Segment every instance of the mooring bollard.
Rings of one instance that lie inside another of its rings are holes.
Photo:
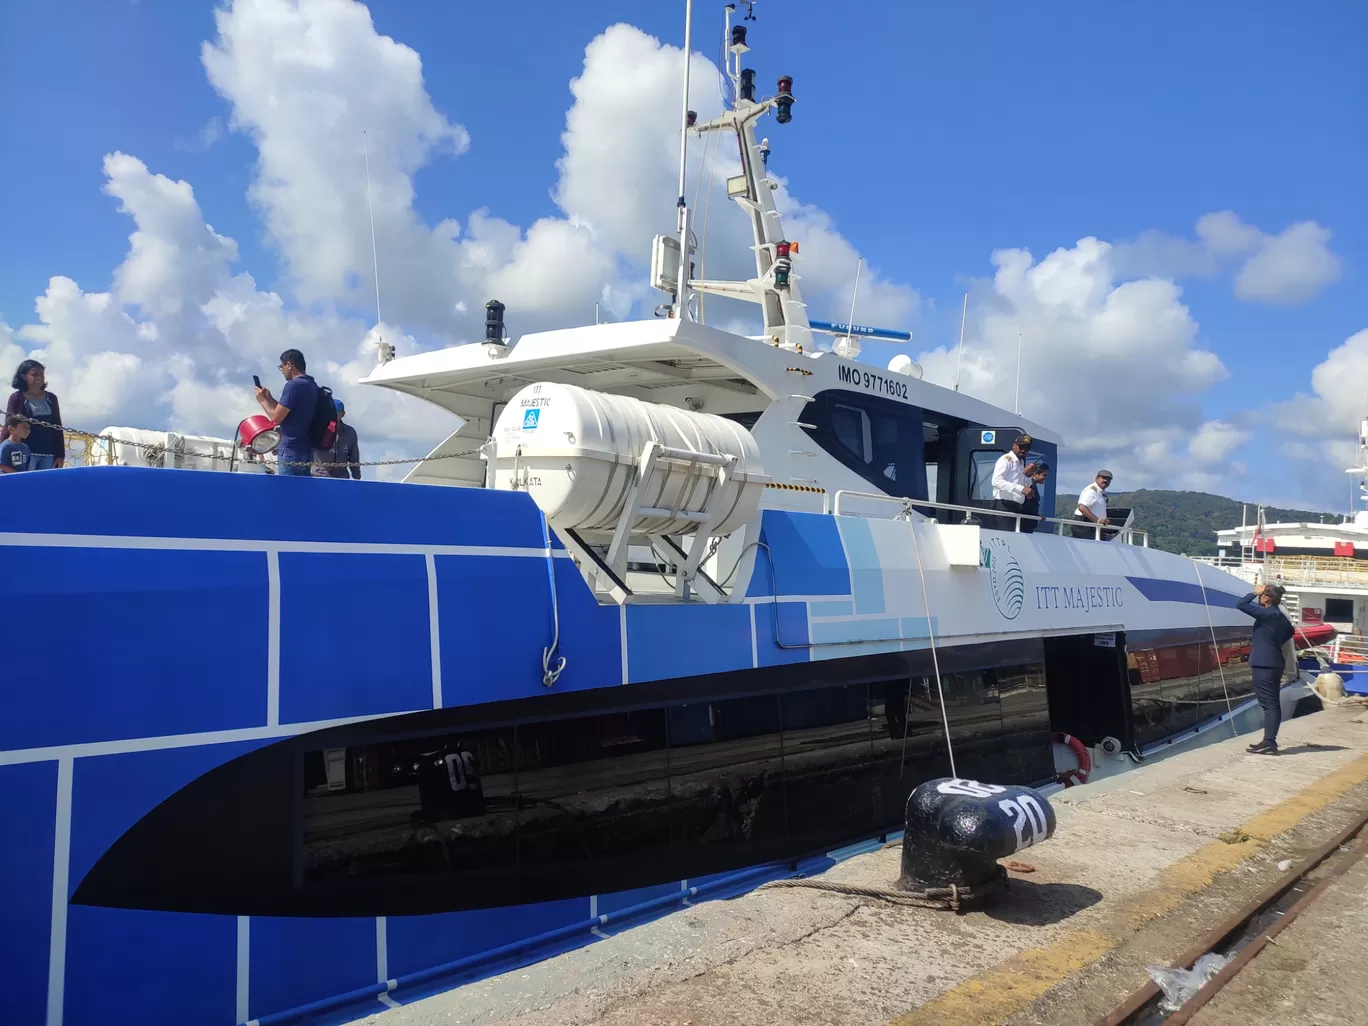
[[[996,861],[1053,836],[1057,821],[1049,801],[1040,793],[1028,787],[992,785],[964,779],[943,778],[922,783],[912,792],[907,801],[899,889],[918,894],[958,910],[962,905],[975,903],[995,893],[1006,880],[1006,870]]]

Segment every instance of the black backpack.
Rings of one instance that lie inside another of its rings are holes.
[[[326,451],[331,449],[336,441],[338,426],[338,417],[332,391],[326,386],[316,385],[317,396],[315,408],[309,425],[308,434],[310,444],[313,449]]]

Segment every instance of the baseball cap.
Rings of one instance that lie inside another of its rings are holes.
[[[334,404],[335,408],[338,413],[345,413],[345,406],[342,400],[334,397]]]
[[[1033,443],[1033,438],[1028,434],[1019,434],[1014,440],[1014,445],[1018,445],[1024,448],[1029,448]]]
[[[1111,471],[1107,469],[1100,469],[1095,476],[1105,478],[1110,480],[1114,477]]]

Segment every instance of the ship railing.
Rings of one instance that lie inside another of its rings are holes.
[[[1368,638],[1357,632],[1344,634],[1339,634],[1320,650],[1331,663],[1368,663]]]
[[[1334,557],[1326,558],[1308,557],[1304,559],[1286,557],[1275,561],[1267,561],[1264,565],[1264,579],[1276,583],[1299,585],[1339,584],[1363,588],[1368,587],[1368,564],[1345,557],[1340,557],[1337,563]]]
[[[1196,562],[1222,570],[1241,579],[1251,586],[1258,584],[1263,580],[1265,569],[1263,563],[1249,560],[1242,560],[1238,557],[1222,556],[1214,557],[1193,557]]]
[[[1262,567],[1262,560],[1250,560],[1239,556],[1219,555],[1217,556],[1194,557],[1197,562],[1219,568],[1226,569],[1238,568],[1247,566]]]
[[[1219,568],[1238,573],[1246,578],[1287,585],[1308,586],[1326,584],[1335,584],[1368,587],[1368,561],[1357,561],[1352,557],[1287,556],[1252,557],[1248,556],[1222,555],[1220,556],[1196,557],[1198,561]]]
[[[931,501],[842,489],[834,493],[828,512],[838,515],[847,515],[893,519],[905,518],[913,508],[921,512],[929,510],[964,514],[964,523],[981,523],[983,517],[1013,520],[1013,532],[1021,532],[1023,522],[1029,521],[1053,525],[1052,533],[1063,535],[1070,528],[1083,528],[1091,532],[1094,540],[1115,539],[1124,543],[1149,547],[1149,534],[1146,530],[1127,526],[1121,527],[1104,526],[1088,521],[1039,516]],[[881,507],[879,512],[858,509],[858,502],[874,501]],[[849,508],[852,501],[857,503],[856,509]]]

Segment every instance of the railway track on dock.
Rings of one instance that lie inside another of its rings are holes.
[[[1106,1016],[1098,1020],[1096,1026],[1178,1026],[1188,1023],[1222,988],[1253,962],[1264,949],[1305,910],[1326,894],[1331,885],[1368,853],[1368,814],[1362,815],[1339,834],[1308,855],[1301,866],[1275,882],[1240,909],[1222,921],[1170,965],[1175,969],[1189,969],[1204,955],[1214,952],[1227,956],[1230,960],[1174,1012],[1161,1009],[1162,991],[1153,980],[1134,992]]]

